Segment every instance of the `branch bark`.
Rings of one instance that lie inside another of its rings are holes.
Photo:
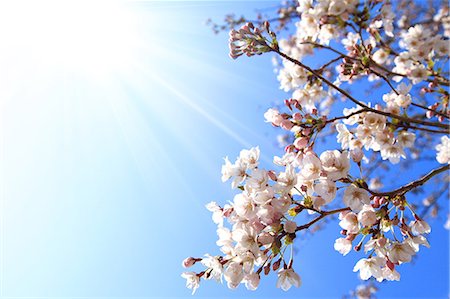
[[[448,129],[450,128],[449,125],[438,123],[421,120],[408,118],[403,116],[392,114],[388,112],[378,110],[370,107],[364,103],[359,101],[343,89],[337,86],[333,83],[318,73],[308,66],[278,50],[270,47],[271,50],[286,59],[311,72],[313,75],[320,79],[326,84],[332,88],[336,90],[346,97],[354,103],[361,107],[366,109],[371,112],[397,119],[406,122],[441,128]]]

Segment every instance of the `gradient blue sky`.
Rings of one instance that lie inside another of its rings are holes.
[[[229,185],[220,183],[220,170],[224,156],[235,157],[242,148],[259,145],[267,161],[280,152],[275,145],[276,131],[264,123],[262,115],[271,104],[280,102],[286,95],[280,91],[271,66],[270,55],[235,61],[228,58],[227,34],[214,35],[204,23],[209,16],[218,21],[228,12],[251,15],[255,9],[275,6],[277,2],[208,1],[194,2],[137,2],[98,4],[64,1],[39,3],[3,2],[0,6],[0,59],[1,177],[0,298],[108,298],[119,297],[192,298],[181,276],[181,260],[190,255],[217,254],[215,226],[203,205],[212,200],[223,203],[234,197]],[[249,292],[242,286],[235,292],[211,281],[202,284],[195,297],[206,298],[338,298],[359,283],[352,269],[359,255],[352,253],[344,258],[332,248],[339,233],[339,227],[331,224],[329,229],[299,244],[296,264],[304,285],[287,293],[275,288],[275,276],[264,277],[259,291]],[[449,238],[441,220],[435,221],[430,239],[432,249],[422,249],[416,263],[400,267],[402,281],[383,285],[379,298],[447,298],[449,281]]]

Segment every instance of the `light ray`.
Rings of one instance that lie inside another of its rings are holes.
[[[215,118],[209,113],[188,97],[183,94],[173,87],[166,81],[159,77],[151,73],[150,75],[154,81],[158,82],[162,86],[168,90],[176,96],[175,100],[176,99],[181,101],[189,107],[201,115],[214,125],[216,126],[244,147],[249,148],[251,147],[251,144],[239,136],[239,134],[232,130],[219,120]]]
[[[254,146],[245,140],[237,133],[217,118],[213,117],[209,112],[204,109],[194,101],[173,87],[166,81],[159,77],[152,74],[152,78],[163,86],[176,96],[176,99],[181,100],[185,104],[208,120],[210,122],[236,141],[240,144],[245,148],[250,148]],[[271,159],[264,154],[260,155],[262,160],[267,163],[271,163]]]
[[[115,119],[121,129],[122,135],[126,141],[127,146],[143,179],[148,183],[150,194],[160,187],[154,181],[155,175],[155,171],[162,169],[171,176],[170,180],[177,182],[177,187],[186,191],[186,197],[191,199],[198,206],[203,208],[204,204],[195,196],[191,187],[186,181],[185,177],[181,174],[178,167],[174,164],[173,159],[166,153],[168,152],[153,131],[152,127],[148,126],[148,122],[133,104],[133,98],[130,98],[122,88],[118,88],[114,92],[116,96],[109,98],[108,102],[114,114]]]

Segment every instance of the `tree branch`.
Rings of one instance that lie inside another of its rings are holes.
[[[314,219],[306,224],[302,225],[297,227],[296,231],[307,229],[312,225],[327,216],[341,212],[350,210],[349,206],[345,208],[342,208],[334,210],[326,211],[321,211],[319,216]]]
[[[405,122],[409,122],[423,125],[437,127],[447,129],[450,127],[448,125],[439,123],[431,122],[415,119],[410,118],[397,115],[387,112],[378,110],[370,107],[364,103],[351,96],[348,92],[337,86],[327,79],[318,73],[308,66],[293,58],[283,53],[277,49],[270,47],[271,50],[279,55],[284,58],[292,62],[309,71],[318,78],[320,79],[329,86],[336,90],[342,94],[354,103],[366,109],[371,112],[397,119]]]
[[[373,195],[378,196],[388,196],[390,197],[394,195],[402,195],[409,191],[418,187],[422,185],[430,179],[435,176],[450,169],[450,164],[445,164],[447,165],[442,166],[431,171],[427,174],[421,178],[415,181],[411,182],[404,186],[389,192],[377,192],[373,191],[366,187],[362,188],[366,190],[369,192]]]

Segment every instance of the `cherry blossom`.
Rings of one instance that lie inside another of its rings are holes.
[[[294,252],[296,239],[305,236],[304,232],[319,232],[324,219],[339,215],[339,223],[329,222],[330,227],[340,234],[329,247],[346,256],[353,250],[365,256],[355,263],[354,270],[364,280],[374,277],[374,281],[399,281],[402,264],[411,262],[422,246],[431,247],[425,235],[432,231],[414,202],[418,188],[433,180],[443,188],[426,195],[425,213],[435,213],[437,197],[448,192],[448,172],[450,165],[449,111],[448,40],[450,33],[450,17],[448,7],[443,6],[428,20],[420,20],[420,15],[400,14],[396,10],[400,5],[394,1],[322,0],[298,0],[281,5],[274,22],[261,21],[254,24],[245,20],[228,19],[230,54],[234,58],[273,53],[275,71],[280,89],[288,94],[283,105],[269,106],[261,118],[282,133],[277,138],[283,145],[285,151],[273,157],[273,165],[260,163],[260,147],[244,148],[234,161],[225,156],[221,171],[223,183],[229,181],[235,193],[223,207],[214,201],[206,205],[217,228],[217,245],[223,255],[206,255],[202,258],[189,257],[182,262],[184,268],[204,267],[201,272],[185,272],[186,286],[195,292],[202,279],[225,280],[231,290],[243,283],[248,290],[256,290],[264,276],[277,271],[277,286],[285,291],[301,285],[300,276],[294,271],[296,254],[289,255],[285,252]],[[415,161],[422,161],[426,149],[436,150],[436,161],[428,163],[432,169],[421,177],[397,187],[397,180],[386,182],[385,177],[396,178],[402,170],[399,166],[413,167]],[[357,82],[366,82],[369,87],[381,90],[362,96]],[[375,288],[361,288],[360,298],[369,298]],[[317,66],[309,65],[308,55],[317,58]],[[335,58],[319,55],[320,51],[329,51]]]
[[[283,289],[281,290],[288,291],[292,286],[299,287],[300,287],[301,283],[301,279],[299,275],[291,268],[287,269],[283,269],[278,272],[278,274],[277,287]]]

